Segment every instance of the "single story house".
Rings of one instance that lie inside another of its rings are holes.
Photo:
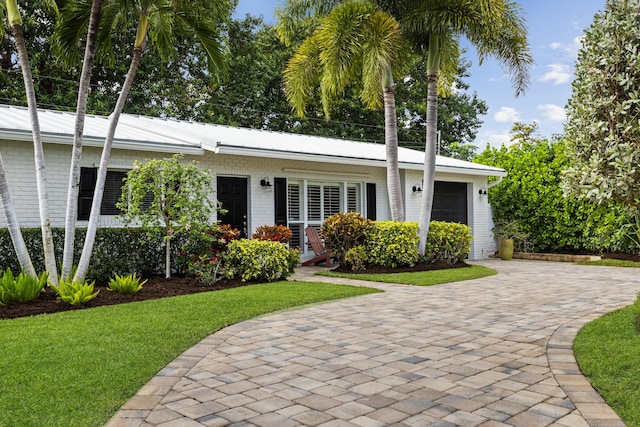
[[[110,160],[104,199],[101,208],[101,226],[119,225],[115,203],[120,195],[123,177],[136,160],[143,163],[146,159],[169,157],[175,153],[183,153],[188,161],[194,160],[211,171],[215,196],[229,213],[218,218],[250,235],[260,225],[285,224],[293,230],[293,245],[306,249],[304,227],[319,226],[328,216],[341,211],[357,211],[371,219],[383,220],[390,218],[386,181],[385,146],[379,144],[166,119],[124,114],[121,118],[116,133]],[[504,177],[505,170],[474,163],[438,156],[437,161],[433,219],[461,222],[469,225],[474,235],[470,259],[486,258],[495,248],[491,227],[491,215],[487,197],[488,177]],[[0,105],[0,152],[4,161],[13,202],[21,227],[39,226],[39,220],[31,128],[27,108]],[[40,109],[39,117],[44,147],[50,214],[53,227],[63,227],[75,117],[75,113]],[[104,139],[107,132],[109,117],[88,115],[85,122],[78,218],[78,226],[86,226]],[[398,154],[406,216],[409,221],[419,220],[424,152],[401,148]],[[6,227],[4,215],[0,215],[0,227]]]

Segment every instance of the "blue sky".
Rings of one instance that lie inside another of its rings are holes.
[[[606,0],[520,0],[529,33],[529,41],[535,64],[532,69],[530,86],[523,96],[516,98],[510,80],[504,76],[504,70],[493,59],[488,59],[479,67],[475,51],[470,47],[465,56],[472,62],[471,77],[466,80],[470,85],[469,91],[475,91],[489,106],[489,113],[481,118],[484,122],[477,136],[475,143],[482,149],[488,143],[498,146],[509,141],[509,133],[514,121],[529,123],[536,121],[539,125],[539,133],[545,137],[550,137],[554,134],[562,133],[565,119],[564,108],[571,94],[571,85],[575,63],[580,45],[580,38],[593,21],[593,16],[604,8]],[[241,18],[247,13],[264,16],[266,22],[275,23],[273,13],[280,0],[239,0],[236,16]]]

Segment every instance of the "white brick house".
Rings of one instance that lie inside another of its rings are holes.
[[[194,160],[211,171],[216,196],[230,212],[221,221],[230,223],[250,234],[260,225],[287,224],[294,232],[295,244],[305,248],[302,229],[309,225],[320,225],[328,215],[345,210],[357,211],[370,218],[381,220],[390,218],[386,184],[385,150],[383,145],[343,140],[130,115],[122,115],[111,154],[107,186],[102,207],[101,226],[118,225],[114,204],[120,193],[121,178],[136,160],[143,163],[146,159],[168,157],[175,153],[183,153],[186,160]],[[505,170],[438,156],[436,170],[436,189],[433,218],[463,222],[471,227],[474,237],[470,259],[486,258],[494,249],[490,210],[486,193],[488,176],[504,177]],[[0,105],[0,150],[6,167],[9,186],[20,224],[24,227],[39,226],[39,219],[31,131],[26,108]],[[41,109],[39,116],[45,151],[46,173],[52,226],[63,227],[75,114]],[[108,124],[108,116],[86,116],[78,226],[85,226],[93,189],[93,177],[101,155],[101,148]],[[424,153],[400,147],[398,155],[407,221],[418,221]],[[5,227],[4,215],[0,215],[0,227]]]

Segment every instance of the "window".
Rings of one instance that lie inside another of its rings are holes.
[[[89,219],[97,177],[97,168],[81,168],[81,172],[79,188],[77,220],[87,220]],[[107,171],[104,191],[100,214],[103,215],[117,215],[121,212],[116,206],[121,194],[123,182],[123,178],[126,176],[126,172],[120,171]]]

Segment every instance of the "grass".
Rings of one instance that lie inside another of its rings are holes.
[[[321,275],[379,282],[426,286],[480,278],[497,274],[495,270],[483,266],[475,265],[469,266],[471,267],[437,270],[421,272],[400,273],[378,274],[369,274],[363,273],[353,274],[347,273],[325,272],[321,273]]]
[[[23,318],[0,321],[0,426],[103,426],[127,400],[161,369],[180,354],[210,334],[228,325],[271,312],[302,305],[378,292],[368,288],[304,282],[278,282],[205,293]]]
[[[622,267],[629,267],[640,268],[640,262],[636,262],[627,260],[609,259],[603,259],[599,260],[587,261],[579,263],[581,265],[603,266]]]
[[[629,427],[640,427],[640,335],[636,329],[640,327],[638,323],[640,311],[640,303],[607,314],[587,324],[578,334],[574,343],[574,353],[582,371],[607,402],[618,414]]]

